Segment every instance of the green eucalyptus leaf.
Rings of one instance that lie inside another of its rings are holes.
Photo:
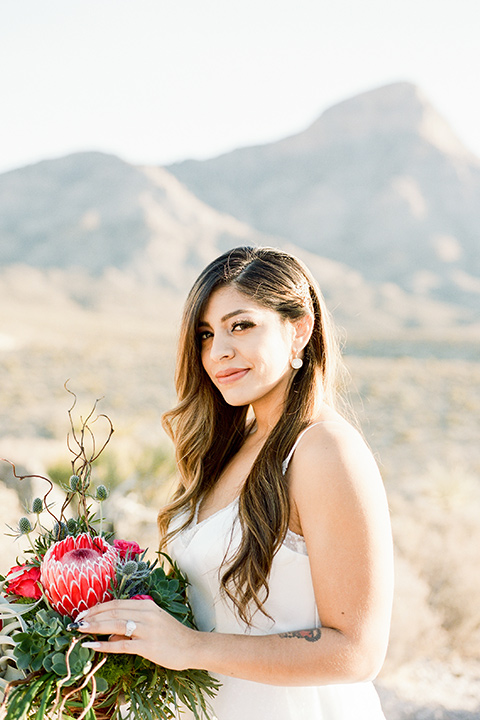
[[[97,686],[97,692],[101,694],[102,693],[106,693],[109,688],[109,686],[106,680],[102,677],[101,676],[95,675]]]
[[[31,660],[31,655],[26,653],[15,653],[16,663],[18,668],[22,670],[25,670],[29,668]]]
[[[67,674],[67,667],[65,657],[62,653],[55,653],[52,658],[52,668],[54,672],[58,675],[62,676]]]
[[[188,610],[183,604],[176,601],[172,601],[166,605],[166,610],[167,608],[169,612],[173,613],[177,613],[181,615],[186,615],[188,614]]]
[[[40,655],[35,655],[31,660],[30,666],[32,671],[36,672],[37,671],[42,667],[42,656]]]
[[[77,645],[75,649],[79,648],[78,649],[78,653],[80,662],[84,665],[90,660],[93,655],[92,651],[90,649]]]
[[[17,633],[12,636],[14,641],[17,643],[21,643],[22,641],[27,640],[31,637],[30,634],[23,632],[19,633]]]
[[[64,648],[69,646],[70,642],[68,638],[64,636],[59,636],[54,638],[52,644],[55,650],[60,650]]]
[[[46,639],[47,641],[52,635],[52,629],[45,626],[40,626],[36,628],[36,633],[41,637]]]
[[[49,614],[46,609],[42,609],[37,612],[36,617],[36,622],[39,623],[48,624],[50,619]]]
[[[47,655],[47,656],[43,658],[43,660],[42,664],[46,672],[51,672],[53,668],[53,664],[52,655]]]

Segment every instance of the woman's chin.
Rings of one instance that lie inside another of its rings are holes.
[[[227,404],[233,407],[242,407],[247,406],[251,404],[251,400],[245,400],[245,398],[237,398],[232,396],[228,394],[223,394],[222,392],[222,397]]]

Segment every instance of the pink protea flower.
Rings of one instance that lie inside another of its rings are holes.
[[[89,534],[85,533],[75,537],[70,536],[52,545],[45,555],[41,567],[41,582],[48,600],[57,612],[74,618],[81,611],[113,598],[110,588],[116,576],[117,551],[101,537],[92,538]]]

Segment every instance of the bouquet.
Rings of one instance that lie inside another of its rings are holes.
[[[195,628],[192,612],[186,597],[187,580],[165,554],[159,554],[162,562],[145,560],[146,552],[134,541],[112,540],[112,534],[105,531],[102,504],[109,494],[105,485],[92,486],[92,465],[107,445],[113,432],[112,423],[106,415],[95,416],[97,402],[84,422],[80,417],[80,429],[75,429],[72,413],[78,398],[66,387],[75,398],[69,412],[71,430],[66,441],[72,455],[72,476],[64,483],[65,499],[58,513],[54,513],[49,497],[54,485],[48,478],[43,478],[50,486],[44,497],[33,499],[28,515],[21,518],[12,534],[27,537],[30,544],[24,559],[0,578],[0,690],[3,695],[0,716],[11,720],[48,719],[105,720],[127,718],[134,720],[171,720],[183,706],[191,710],[197,720],[209,717],[208,698],[215,695],[219,684],[204,670],[176,671],[161,667],[137,655],[123,654],[102,654],[82,646],[82,641],[93,637],[78,634],[68,627],[81,611],[110,599],[149,598],[184,624]],[[91,423],[98,418],[104,418],[108,426],[107,438],[100,449],[96,449]],[[43,476],[20,476],[11,462],[16,478]],[[47,528],[45,517],[49,519],[51,527]]]

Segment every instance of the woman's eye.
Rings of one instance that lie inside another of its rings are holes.
[[[213,333],[210,331],[206,330],[198,333],[198,338],[200,342],[203,342],[211,337],[212,337]]]
[[[232,326],[232,331],[236,330],[241,331],[254,327],[254,323],[250,321],[241,321],[234,323]]]

